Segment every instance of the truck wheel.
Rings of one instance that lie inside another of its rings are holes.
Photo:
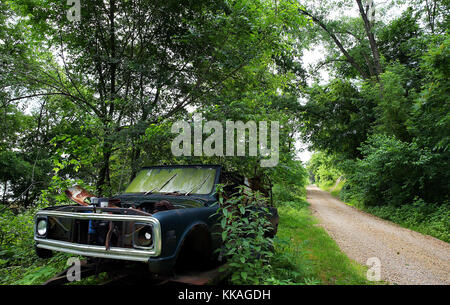
[[[211,240],[209,232],[204,228],[199,226],[193,229],[189,234],[184,241],[181,249],[178,255],[176,265],[176,269],[182,270],[188,268],[186,269],[200,270],[209,268],[212,262],[211,258],[212,254],[211,244]]]
[[[38,257],[45,259],[47,258],[51,258],[53,256],[53,252],[51,250],[39,248],[36,245],[35,247],[35,251]]]

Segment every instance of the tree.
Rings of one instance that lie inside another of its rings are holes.
[[[32,26],[32,37],[48,37],[37,60],[23,61],[16,65],[14,72],[27,86],[26,90],[14,95],[11,101],[47,96],[57,96],[68,101],[84,112],[82,120],[90,122],[83,127],[89,127],[98,142],[97,147],[91,147],[102,157],[98,164],[97,189],[99,195],[111,192],[111,161],[114,153],[131,145],[130,160],[133,165],[137,164],[142,152],[139,140],[149,125],[157,124],[185,110],[187,106],[198,106],[224,88],[225,81],[233,79],[238,82],[253,73],[250,67],[261,63],[267,67],[271,64],[273,54],[277,54],[288,43],[279,39],[286,21],[290,17],[290,27],[302,25],[303,18],[292,18],[293,6],[256,0],[248,1],[197,1],[193,2],[137,0],[133,1],[82,1],[81,21],[74,23],[66,19],[66,5],[60,1],[21,1],[7,2],[19,15],[32,17],[28,19],[20,19]],[[59,62],[53,57],[52,50],[59,53]],[[136,174],[137,166],[132,168],[131,177]]]
[[[303,108],[300,114],[302,137],[306,143],[311,143],[311,149],[319,151],[325,151],[335,154],[340,154],[351,160],[360,156],[358,148],[362,142],[366,140],[375,120],[374,103],[370,100],[366,99],[357,88],[348,81],[334,80],[330,84],[322,86],[316,85],[308,90],[308,103],[301,108]]]
[[[440,1],[416,1],[408,2],[409,7],[399,16],[391,20],[379,20],[371,24],[364,2],[355,0],[360,18],[338,17],[339,23],[323,16],[332,9],[328,5],[306,7],[304,14],[309,14],[322,34],[321,40],[328,46],[327,62],[334,72],[328,84],[320,85],[315,84],[302,90],[307,101],[299,114],[304,140],[311,143],[310,147],[339,160],[339,168],[347,178],[343,192],[344,200],[354,199],[367,204],[378,205],[393,203],[398,205],[411,203],[418,198],[429,204],[445,204],[449,190],[449,161],[448,146],[450,135],[448,96],[448,35],[443,27],[447,21],[448,5]],[[334,1],[346,8],[351,7],[351,1]],[[341,43],[338,52],[329,47]]]
[[[383,71],[382,61],[376,37],[376,33],[382,22],[375,18],[374,1],[367,1],[355,0],[355,2],[347,1],[331,1],[326,4],[321,3],[319,4],[315,3],[299,10],[300,13],[310,18],[318,29],[313,33],[321,35],[322,41],[325,42],[330,54],[322,65],[328,65],[332,63],[340,63],[344,62],[350,65],[358,77],[367,80],[373,78],[378,80],[378,77]],[[337,20],[326,19],[327,16],[337,9],[345,9],[349,10],[353,9],[356,4],[360,17],[341,17]]]

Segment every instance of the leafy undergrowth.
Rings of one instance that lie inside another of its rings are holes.
[[[318,184],[319,188],[328,192],[335,197],[339,198],[340,194],[341,191],[345,183],[345,180],[343,180],[336,183],[328,183]]]
[[[71,255],[63,253],[56,253],[52,258],[46,259],[42,259],[37,256],[34,251],[34,246],[31,237],[30,242],[26,242],[13,245],[7,248],[2,247],[0,251],[0,285],[40,285],[53,277],[58,273],[69,267],[66,264]]]
[[[302,200],[295,200],[297,201],[283,202],[278,208],[280,219],[279,228],[277,233],[276,254],[274,258],[273,268],[274,272],[278,278],[289,279],[295,283],[318,284],[361,285],[374,284],[366,280],[366,276],[367,268],[349,259],[339,248],[323,228],[317,225],[317,221],[311,214],[306,201]]]
[[[1,284],[12,285],[40,285],[54,276],[66,268],[66,263],[68,256],[64,254],[59,254],[47,260],[37,258],[30,264],[26,264],[22,262],[17,262],[5,268],[1,268]]]
[[[67,264],[69,258],[75,256],[70,254],[62,253],[55,253],[53,257],[48,259],[42,259],[37,256],[34,249],[33,230],[34,220],[34,216],[37,210],[42,207],[37,206],[29,209],[18,214],[15,214],[4,208],[0,215],[0,285],[38,285],[42,284],[56,275],[69,267]],[[108,279],[105,273],[98,276],[93,276],[69,284],[79,284],[92,285],[102,283]],[[83,257],[78,256],[82,261]]]
[[[72,256],[70,255],[62,253],[58,253],[50,259],[40,259],[34,252],[33,244],[31,244],[27,247],[22,247],[25,245],[16,246],[0,251],[0,285],[40,285],[68,267],[66,265],[68,258]]]
[[[8,210],[4,210],[0,215],[0,285],[32,285],[40,284],[51,278],[57,273],[65,269],[67,260],[71,256],[60,252],[50,259],[41,259],[36,255],[34,250],[33,231],[34,215],[37,209],[36,207],[16,215]]]
[[[345,180],[343,180],[339,182],[334,188],[330,189],[330,193],[334,196],[339,198],[340,194],[341,191],[345,183]]]

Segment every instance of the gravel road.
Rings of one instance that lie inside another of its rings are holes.
[[[374,257],[378,258],[381,263],[381,278],[392,284],[408,284],[412,285],[419,284],[450,284],[450,244],[429,236],[403,228],[391,222],[386,221],[347,205],[315,186],[307,186],[307,199],[314,214],[319,220],[321,225],[337,243],[341,249],[347,256],[365,266],[368,259]]]

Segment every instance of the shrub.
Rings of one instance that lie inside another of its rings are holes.
[[[10,210],[4,210],[0,216],[0,284],[40,284],[52,277],[56,273],[64,269],[66,260],[71,255],[59,253],[49,260],[41,259],[37,256],[34,250],[33,230],[34,228],[34,217],[35,213],[40,207],[35,206],[21,213],[16,215]]]
[[[341,176],[340,170],[335,166],[336,160],[334,160],[333,156],[329,156],[322,152],[314,154],[308,164],[308,169],[310,173],[310,180],[317,185],[322,188],[327,188],[333,185],[337,179]]]
[[[251,196],[245,194],[244,187],[240,187],[239,192],[235,194],[225,202],[221,195],[219,199],[220,205],[218,212],[220,223],[222,230],[222,238],[224,245],[224,255],[227,259],[227,268],[231,275],[231,284],[263,284],[266,277],[271,274],[271,269],[270,260],[273,255],[272,251],[273,247],[273,239],[266,236],[270,228],[270,223],[265,214],[270,212],[265,207],[267,200],[257,193],[253,193]],[[220,186],[218,193],[221,194]]]
[[[275,204],[277,206],[285,202],[295,201],[303,198],[303,192],[305,191],[302,191],[296,189],[301,187],[292,186],[281,184],[277,184],[272,187],[274,205]]]
[[[433,180],[433,154],[428,150],[419,148],[415,143],[407,143],[386,135],[375,135],[369,139],[367,143],[363,144],[361,149],[364,159],[353,162],[347,162],[346,174],[347,182],[341,193],[344,200],[355,199],[362,200],[365,205],[378,205],[391,204],[397,206],[412,202],[415,197],[427,199],[427,190]]]

